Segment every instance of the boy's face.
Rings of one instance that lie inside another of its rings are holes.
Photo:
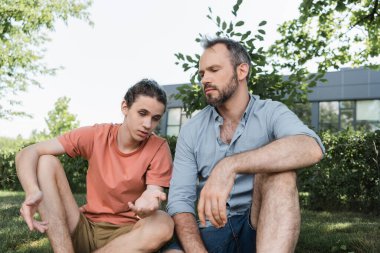
[[[125,116],[125,119],[129,133],[132,138],[137,141],[142,141],[148,137],[158,125],[161,118],[165,110],[165,106],[155,98],[149,97],[150,96],[139,95],[131,106],[132,107],[128,107],[125,100],[122,105],[122,110]]]

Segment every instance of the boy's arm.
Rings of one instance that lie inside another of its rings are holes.
[[[34,144],[24,148],[16,154],[16,165],[17,175],[22,186],[25,192],[25,200],[22,205],[20,211],[30,230],[36,229],[43,233],[46,229],[46,222],[39,222],[33,219],[33,216],[37,210],[38,204],[42,201],[43,195],[39,187],[37,179],[37,166],[40,157],[44,155],[59,155],[65,153],[65,151],[63,147],[57,139],[50,140]]]

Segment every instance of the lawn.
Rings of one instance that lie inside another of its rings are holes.
[[[300,239],[295,252],[299,253],[353,252],[357,253],[380,253],[380,217],[375,217],[356,213],[324,212],[317,212],[302,210],[302,223]],[[0,191],[0,252],[5,253],[17,253],[26,252],[43,253],[52,252],[49,246],[49,242],[45,236],[36,232],[29,232],[26,225],[19,216],[19,207],[24,198],[23,192],[14,192]],[[84,199],[84,195],[75,195],[78,202],[83,203]]]

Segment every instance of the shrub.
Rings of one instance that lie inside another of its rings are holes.
[[[23,190],[17,176],[15,164],[15,157],[17,152],[23,147],[33,144],[34,143],[24,143],[23,145],[19,145],[15,143],[14,147],[5,147],[0,150],[0,190]],[[71,158],[66,155],[61,155],[59,158],[64,167],[70,186],[73,192],[80,193],[85,192],[85,180],[88,162],[80,157],[75,158]]]
[[[5,190],[20,190],[22,189],[17,177],[15,167],[15,159],[16,149],[10,148],[3,148],[1,149],[0,150],[0,189]]]
[[[380,157],[379,153],[380,145],[380,131],[373,132],[359,131],[349,129],[337,133],[325,132],[319,133],[326,148],[326,153],[324,159],[319,163],[312,167],[298,171],[298,181],[302,206],[314,210],[346,210],[380,214]],[[14,158],[17,151],[22,147],[15,142],[14,146],[8,146],[0,148],[0,190],[22,190],[16,174]],[[87,161],[80,157],[73,159],[64,155],[59,157],[64,167],[68,180],[73,192],[85,192],[85,180],[87,168]],[[175,136],[167,136],[166,138],[169,144],[170,149],[174,159],[175,147],[177,139]]]
[[[164,136],[163,139],[164,137],[167,141],[173,158],[174,160],[175,152],[176,144],[177,140],[177,136]]]
[[[305,203],[308,208],[316,210],[345,210],[380,213],[380,169],[379,167],[380,159],[378,150],[380,146],[380,131],[373,132],[359,131],[348,129],[337,133],[325,132],[320,134],[326,149],[326,154],[322,161],[318,164],[310,168],[299,171],[298,175],[299,187],[301,192],[307,192],[309,200]]]

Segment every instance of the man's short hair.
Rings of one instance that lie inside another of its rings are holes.
[[[217,44],[224,44],[230,53],[230,58],[232,66],[236,69],[236,67],[243,63],[244,63],[248,64],[249,68],[248,74],[246,78],[248,82],[250,72],[251,64],[251,59],[245,47],[238,42],[228,38],[223,38],[219,37],[212,39],[207,38],[207,37],[203,39],[202,44],[203,48],[206,49],[210,48]]]

